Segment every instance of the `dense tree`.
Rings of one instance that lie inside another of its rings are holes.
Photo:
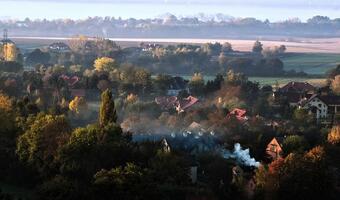
[[[308,144],[304,137],[302,136],[295,135],[291,135],[291,136],[286,137],[283,143],[283,147],[285,155],[287,155],[291,153],[302,153],[308,148]]]
[[[22,70],[23,69],[23,65],[17,62],[13,61],[0,61],[0,71],[5,72],[18,72]]]
[[[263,45],[258,39],[254,44],[252,50],[254,53],[261,53],[263,49]]]
[[[94,67],[96,71],[103,72],[101,71],[109,72],[115,69],[116,67],[117,69],[117,65],[114,59],[107,57],[101,57],[103,58],[99,58],[95,60]]]
[[[334,80],[332,80],[331,84],[331,88],[335,94],[340,94],[340,75],[336,75],[334,78]]]
[[[62,174],[87,182],[92,179],[92,176],[98,171],[104,168],[107,169],[113,168],[123,164],[127,160],[129,159],[129,152],[126,138],[122,136],[122,131],[120,127],[114,124],[109,124],[104,127],[99,127],[96,125],[90,125],[84,128],[78,128],[73,131],[66,145],[65,145],[60,149],[59,158],[59,162],[61,163],[60,170]]]
[[[332,69],[328,72],[328,78],[332,79],[336,79],[334,78],[338,75],[340,75],[340,63],[336,68]]]
[[[17,147],[16,151],[21,161],[27,163],[36,169],[41,173],[47,173],[55,167],[55,163],[58,150],[62,145],[66,143],[70,134],[70,127],[65,117],[63,116],[39,115],[34,119],[32,123],[26,131],[18,138]]]
[[[94,175],[94,185],[96,197],[102,199],[148,199],[148,195],[144,193],[152,188],[144,187],[148,184],[145,179],[145,171],[139,167],[131,163],[127,163],[126,167],[120,167],[114,168],[110,170],[102,170],[98,172]]]
[[[29,65],[44,64],[48,64],[50,60],[51,57],[49,53],[47,52],[43,52],[39,49],[35,49],[35,50],[28,54],[26,60],[26,64]]]
[[[189,83],[189,87],[190,91],[193,95],[197,95],[198,96],[203,95],[204,91],[204,87],[205,85],[203,75],[200,73],[194,73],[194,74]]]
[[[262,193],[264,199],[283,199],[281,200],[290,199],[318,199],[323,198],[332,199],[336,199],[334,176],[326,161],[326,157],[324,149],[319,146],[312,149],[308,152],[302,155],[300,154],[290,154],[284,159],[279,159],[270,164],[268,168],[260,167],[256,174],[258,192]]]
[[[107,89],[107,90],[102,93],[101,98],[100,112],[99,119],[99,124],[102,126],[104,126],[110,123],[116,123],[117,121],[117,115],[114,102],[113,96],[111,91]]]

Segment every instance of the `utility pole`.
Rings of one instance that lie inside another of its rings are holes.
[[[8,40],[8,31],[9,30],[5,29],[3,31],[3,41],[2,39],[3,43],[3,56],[5,61],[7,58],[7,50],[8,46],[7,48],[8,44],[7,46]]]

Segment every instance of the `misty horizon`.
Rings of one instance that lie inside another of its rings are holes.
[[[120,17],[124,19],[131,18],[141,19],[152,18],[169,13],[173,14],[178,17],[192,17],[199,13],[203,13],[207,15],[211,15],[220,13],[238,18],[242,18],[253,17],[262,20],[268,19],[271,21],[280,21],[294,18],[298,18],[304,21],[316,15],[326,15],[332,18],[339,18],[340,3],[333,0],[319,1],[302,0],[297,1],[274,2],[267,0],[254,1],[248,0],[237,1],[235,0],[214,0],[210,1],[196,0],[187,1],[169,0],[160,1],[156,0],[130,0],[126,1],[114,0],[102,0],[94,2],[86,0],[61,1],[49,0],[6,0],[0,2],[0,7],[5,7],[0,16],[1,19],[16,19],[21,20],[27,17],[33,19],[61,19],[65,18],[74,19],[84,19],[90,17],[98,16],[102,17],[107,16],[118,18]]]

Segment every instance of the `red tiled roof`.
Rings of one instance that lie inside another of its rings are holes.
[[[230,112],[229,113],[227,116],[227,118],[230,118],[232,115],[236,117],[236,119],[237,119],[242,122],[246,121],[247,119],[246,114],[246,110],[237,108],[234,109]]]

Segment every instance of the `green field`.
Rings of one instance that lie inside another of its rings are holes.
[[[326,79],[320,78],[302,78],[296,77],[292,78],[280,77],[249,77],[249,80],[254,82],[258,82],[261,86],[266,85],[270,85],[272,86],[276,84],[277,83],[281,86],[286,84],[290,82],[307,82],[315,86],[321,86],[325,84]]]
[[[286,70],[304,71],[305,72],[309,74],[324,74],[329,70],[336,67],[337,64],[340,64],[340,54],[322,53],[295,53],[293,54],[288,54],[282,58],[281,58],[284,63],[285,69]]]
[[[253,82],[258,82],[261,86],[265,85],[269,85],[273,86],[277,83],[281,86],[293,81],[298,82],[307,82],[313,85],[318,86],[324,85],[326,80],[325,78],[319,78],[299,77],[295,77],[291,78],[283,77],[248,77],[249,80]],[[204,80],[207,81],[216,79],[215,78],[215,76],[204,76]],[[187,75],[183,75],[180,77],[183,77],[185,79],[190,80],[192,76]]]

